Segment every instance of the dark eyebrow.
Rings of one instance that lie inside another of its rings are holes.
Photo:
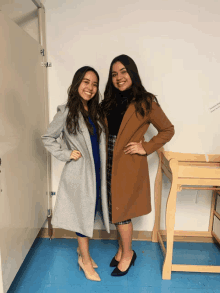
[[[121,71],[125,69],[127,68],[124,67],[119,70]],[[116,73],[118,72],[112,71],[112,73]]]
[[[89,79],[85,78],[82,79],[84,80],[91,81]],[[93,82],[96,84],[98,84],[98,82]]]

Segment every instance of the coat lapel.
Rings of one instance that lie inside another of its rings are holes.
[[[120,126],[116,141],[115,146],[115,148],[117,143],[118,145],[118,142],[123,131],[128,122],[131,118],[132,116],[135,112],[135,106],[132,104],[131,103],[125,113]]]

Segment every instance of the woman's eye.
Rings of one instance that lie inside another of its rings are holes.
[[[122,71],[123,74],[127,72],[128,71]]]
[[[112,77],[115,77],[116,75],[117,74],[112,74]]]

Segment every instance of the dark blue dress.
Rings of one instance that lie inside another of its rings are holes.
[[[95,166],[96,180],[96,198],[95,215],[96,215],[98,204],[100,197],[100,188],[101,184],[100,169],[100,154],[98,137],[95,125],[94,124],[90,117],[89,116],[89,121],[93,128],[93,135],[90,134],[91,143],[92,145],[93,157]],[[86,236],[77,232],[76,231],[76,235],[82,237],[86,237]]]

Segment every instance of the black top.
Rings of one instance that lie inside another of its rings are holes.
[[[129,89],[125,91],[120,91],[116,89],[115,88],[116,94],[116,99],[117,105],[110,111],[108,117],[107,115],[108,125],[109,134],[111,135],[115,135],[117,136],[123,117],[133,97],[132,89]]]

